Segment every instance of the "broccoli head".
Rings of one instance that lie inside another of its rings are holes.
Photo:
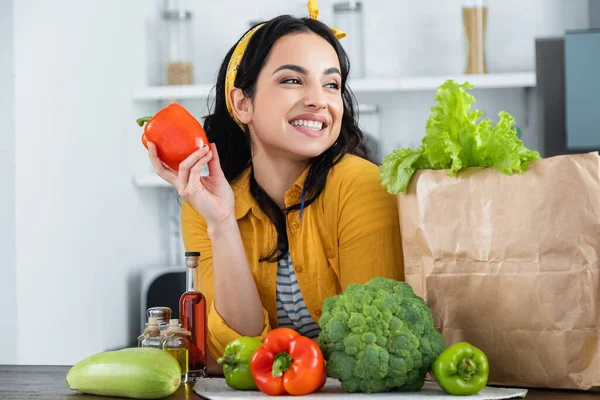
[[[435,329],[431,311],[420,296],[419,298],[407,283],[381,277],[377,277],[364,284],[350,284],[343,293],[324,300],[321,316],[319,322],[321,329],[319,343],[327,362],[327,376],[340,380],[345,391],[371,393],[391,391],[419,391],[423,386],[426,373],[445,348],[443,336]]]

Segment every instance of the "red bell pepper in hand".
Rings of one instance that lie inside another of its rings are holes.
[[[269,332],[264,340],[264,344],[255,351],[250,363],[251,370],[258,389],[268,395],[274,396],[287,394],[292,395],[305,395],[320,390],[326,382],[326,373],[324,357],[318,345],[307,337],[302,336],[294,330],[287,328],[278,328]]]
[[[137,119],[138,126],[142,126],[146,123],[143,134],[141,138],[143,145],[148,149],[148,142],[154,143],[156,147],[158,156],[165,164],[175,171],[179,170],[179,164],[183,161],[195,151],[208,143],[205,131],[201,125],[184,107],[177,103],[172,103],[163,108],[153,117],[144,117]]]

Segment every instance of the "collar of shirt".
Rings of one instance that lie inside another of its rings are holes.
[[[258,218],[262,220],[268,220],[268,218],[250,192],[250,176],[252,167],[248,167],[237,179],[231,184],[235,200],[235,214],[237,221],[245,216],[251,211]],[[302,192],[310,167],[309,165],[302,173],[294,183],[293,187],[288,190],[285,195],[285,202],[288,207],[301,201]]]

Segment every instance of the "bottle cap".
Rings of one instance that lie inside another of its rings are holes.
[[[147,315],[148,319],[151,317],[156,317],[158,321],[159,324],[163,324],[166,325],[171,318],[171,309],[168,307],[152,307],[147,310]]]
[[[169,325],[172,326],[179,327],[179,320],[177,319],[170,319]]]
[[[158,326],[158,321],[157,317],[150,317],[148,320],[148,326]]]
[[[185,258],[186,266],[189,268],[195,268],[198,266],[200,257],[200,252],[186,252],[185,254]]]

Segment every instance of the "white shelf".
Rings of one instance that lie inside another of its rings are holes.
[[[534,87],[536,84],[536,77],[535,72],[516,72],[512,73],[487,74],[469,75],[426,76],[420,77],[410,77],[394,79],[367,79],[354,81],[349,83],[351,90],[355,93],[368,93],[406,91],[422,91],[435,90],[447,80],[452,79],[459,83],[467,81],[473,85],[475,89],[510,88],[521,88]]]
[[[167,188],[172,186],[157,175],[157,174],[148,172],[150,173],[136,174],[133,179],[135,185],[138,187],[162,187]]]
[[[183,85],[179,86],[151,86],[143,88],[134,92],[133,99],[135,101],[169,100],[178,99],[176,100],[196,99],[200,99],[208,97],[213,87],[212,85]]]
[[[456,75],[427,76],[417,77],[406,77],[394,79],[378,78],[353,80],[348,83],[354,94],[367,93],[399,92],[408,91],[422,91],[435,90],[449,78],[461,83],[468,81],[477,89],[512,88],[528,88],[536,86],[536,72],[512,72],[504,73],[469,75],[462,74]],[[173,100],[202,99],[207,98],[213,89],[213,85],[185,85],[183,86],[151,86],[142,88],[134,92],[133,97],[134,101]]]

